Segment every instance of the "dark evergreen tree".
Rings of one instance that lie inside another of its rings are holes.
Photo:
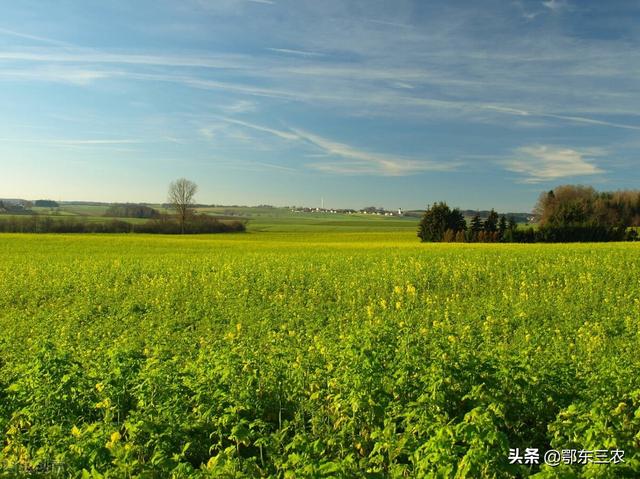
[[[439,202],[428,208],[425,212],[419,225],[418,236],[424,242],[438,242],[443,241],[446,231],[451,231],[450,236],[466,229],[466,223],[462,214],[458,208],[451,210],[445,202]]]
[[[499,240],[503,240],[508,227],[507,222],[506,216],[502,215],[500,218],[498,226],[498,234]]]
[[[480,216],[476,214],[473,218],[471,222],[471,231],[476,233],[482,230],[483,228],[483,224],[481,219]]]
[[[480,217],[477,213],[471,220],[471,230],[468,236],[468,241],[472,242],[476,242],[480,239],[478,237],[483,228],[483,224]]]
[[[448,206],[443,202],[441,202],[427,208],[419,225],[418,236],[424,242],[437,242],[442,241],[445,232],[447,228],[447,219],[451,212]]]
[[[497,213],[494,209],[491,209],[488,217],[485,221],[483,225],[483,231],[491,233],[496,232],[498,228],[498,223],[499,217]]]
[[[467,227],[466,221],[462,213],[459,208],[454,208],[451,212],[449,216],[448,225],[449,229],[456,231],[466,231]]]

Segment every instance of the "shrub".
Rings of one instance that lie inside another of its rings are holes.
[[[222,222],[215,218],[207,215],[192,215],[187,218],[184,227],[184,234],[201,234],[212,233],[235,232],[241,232],[246,230],[245,223],[238,221],[226,222]],[[140,233],[163,234],[182,234],[182,225],[172,217],[166,215],[162,215],[144,224],[134,226],[134,231]]]

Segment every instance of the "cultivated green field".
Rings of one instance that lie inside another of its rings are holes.
[[[337,214],[317,212],[294,213],[289,208],[259,207],[204,207],[194,209],[198,213],[211,215],[223,220],[235,220],[246,221],[248,231],[257,232],[312,232],[345,231],[351,232],[364,231],[376,232],[391,231],[416,231],[419,219],[414,217],[390,217],[360,214]],[[31,212],[57,220],[68,220],[72,218],[80,221],[99,222],[118,220],[136,224],[146,223],[148,219],[117,217],[104,217],[107,207],[103,206],[64,204],[58,208],[33,207]],[[26,215],[16,215],[4,214],[0,216],[0,221],[5,221],[13,218],[24,219],[30,217]],[[162,213],[173,213],[159,205],[151,205]]]
[[[386,231],[328,232],[318,228],[296,233],[253,232],[234,235],[179,237],[134,235],[0,235],[0,476],[13,477],[21,471],[60,470],[61,477],[532,477],[640,477],[640,244],[519,245],[515,244],[419,244],[413,228]],[[623,463],[543,467],[508,464],[509,448],[572,449],[625,451]]]

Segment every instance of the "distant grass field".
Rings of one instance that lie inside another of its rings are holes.
[[[324,215],[306,216],[301,214],[297,216],[279,217],[259,217],[251,218],[248,224],[248,230],[253,231],[357,231],[409,231],[417,232],[418,221],[412,218],[404,219],[397,219],[386,217],[373,217],[369,216],[328,214]]]
[[[81,215],[65,211],[58,214],[52,214],[48,215],[44,214],[38,214],[38,217],[45,217],[50,218],[55,221],[67,221],[72,219],[78,221],[95,222],[102,223],[108,221],[116,220],[123,221],[134,224],[141,224],[147,222],[147,219],[137,218],[122,218],[116,217],[94,216],[86,214]],[[24,214],[18,215],[2,214],[0,217],[0,221],[6,221],[12,218],[21,219],[23,220],[32,216]]]
[[[640,477],[640,282],[640,244],[519,245],[515,244],[421,244],[409,228],[386,231],[332,231],[264,232],[186,237],[134,235],[0,235],[0,477],[18,477],[55,463],[64,471],[61,477],[472,477]],[[624,463],[543,467],[508,464],[509,448],[624,450]]]
[[[324,212],[292,212],[289,208],[229,207],[219,207],[215,208],[197,208],[199,212],[216,215],[227,215],[231,213],[235,214],[237,218],[243,218],[248,220],[248,231],[290,232],[301,231],[317,232],[328,231],[417,231],[419,219],[410,217],[390,217],[360,214],[343,214]],[[235,217],[229,215],[230,219]]]
[[[247,221],[247,231],[293,232],[298,231],[343,231],[347,232],[368,231],[417,231],[418,219],[409,217],[389,217],[359,214],[305,213],[295,213],[286,208],[273,208],[222,207],[218,208],[197,208],[196,212],[217,216],[221,221],[234,220]],[[97,222],[109,221],[115,219],[137,224],[144,223],[148,219],[104,217],[107,207],[102,206],[80,205],[64,205],[59,208],[33,208],[34,213],[61,220],[66,220],[73,218],[84,221]],[[0,221],[13,217],[25,218],[25,215],[6,215],[0,215]],[[154,206],[163,213],[168,212],[159,205]]]

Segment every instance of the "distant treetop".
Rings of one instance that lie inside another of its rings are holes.
[[[37,207],[44,207],[55,208],[59,207],[59,205],[56,201],[50,200],[40,199],[42,200],[37,200],[34,202],[34,206]]]
[[[145,205],[135,204],[116,204],[109,207],[103,216],[127,218],[154,218],[158,216],[159,212],[153,208]]]

